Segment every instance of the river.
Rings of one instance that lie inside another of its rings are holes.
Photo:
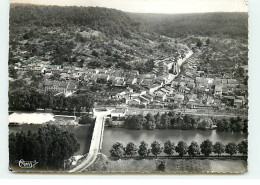
[[[112,145],[117,141],[121,141],[126,145],[129,141],[134,141],[138,146],[142,140],[146,141],[150,145],[154,140],[158,140],[163,144],[166,140],[170,139],[176,143],[181,140],[183,140],[189,144],[193,141],[197,141],[199,144],[203,141],[207,139],[211,140],[214,143],[218,141],[224,144],[231,142],[239,143],[241,141],[248,138],[246,133],[218,132],[214,130],[205,131],[199,130],[157,130],[159,129],[151,130],[130,130],[122,128],[112,128],[106,127],[104,131],[104,136],[102,148],[101,152],[107,155],[110,155],[109,151]],[[87,138],[88,131],[89,127],[87,126],[60,126],[70,132],[75,134],[76,138],[80,145],[80,150],[74,154],[79,155],[86,154],[89,149],[89,142]],[[15,133],[23,130],[23,131],[27,132],[29,130],[36,132],[40,125],[22,125],[20,126],[13,126],[9,127],[10,131]]]
[[[158,140],[163,144],[166,140],[171,140],[177,143],[182,140],[189,144],[193,141],[197,141],[199,144],[207,139],[212,140],[213,144],[218,141],[224,144],[228,144],[226,143],[233,142],[238,143],[247,138],[247,134],[245,133],[218,132],[215,130],[204,131],[202,130],[157,130],[159,129],[151,130],[129,130],[121,128],[105,128],[104,134],[104,138],[101,152],[107,155],[110,155],[109,151],[111,147],[115,142],[120,141],[125,145],[130,141],[134,141],[138,146],[143,139],[146,142],[150,145],[153,141]]]

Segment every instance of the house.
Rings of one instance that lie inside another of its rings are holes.
[[[131,77],[126,80],[126,85],[129,85],[127,86],[132,85],[137,83],[137,78],[133,77]]]
[[[215,86],[214,95],[217,96],[222,96],[222,86],[221,85],[217,85]]]
[[[154,100],[153,96],[152,96],[148,94],[142,94],[144,95],[140,95],[139,97],[141,101],[144,100],[149,103],[153,101]]]
[[[169,86],[165,86],[164,89],[166,89],[168,92],[165,94],[170,95],[174,93],[174,91],[177,91],[175,89]]]
[[[195,83],[193,82],[189,82],[187,85],[187,86],[189,89],[193,89],[195,87]]]
[[[167,97],[167,95],[161,91],[156,91],[158,92],[154,93],[155,97],[154,95],[154,100],[161,102],[162,102],[166,101]]]
[[[239,99],[235,99],[234,102],[234,107],[239,108],[241,108],[243,105],[243,101]]]
[[[110,76],[106,74],[98,74],[96,77],[97,82],[107,82],[110,78]]]
[[[184,95],[180,94],[176,94],[174,97],[174,102],[178,103],[182,103],[184,99]]]
[[[138,99],[128,99],[126,102],[126,104],[131,105],[140,105],[141,103],[142,102]]]
[[[214,98],[210,96],[208,96],[206,101],[206,105],[210,105],[214,103]]]
[[[178,90],[178,91],[182,93],[186,92],[186,88],[188,87],[184,86],[180,86]]]
[[[45,91],[55,91],[63,93],[71,93],[75,92],[77,87],[76,84],[72,83],[65,82],[51,81],[46,81],[44,84]]]
[[[85,82],[86,81],[90,81],[92,79],[94,74],[90,73],[86,73],[84,77]]]
[[[66,82],[61,82],[58,87],[58,91],[61,92],[66,93],[67,91],[68,85],[70,85]]]
[[[126,109],[122,108],[117,108],[111,111],[111,118],[116,117],[117,118],[124,117],[126,113]]]
[[[128,92],[127,94],[124,90],[123,92],[117,93],[115,96],[116,99],[121,99],[128,98]]]
[[[179,82],[177,81],[172,81],[171,84],[172,87],[178,87],[179,86]]]
[[[142,86],[147,87],[152,85],[153,84],[153,80],[151,79],[143,79],[140,84]]]
[[[115,77],[114,82],[115,80],[115,86],[121,87],[126,85],[126,83],[124,77]]]
[[[70,83],[67,87],[67,91],[66,89],[67,93],[74,93],[75,92],[77,88],[76,84],[72,83]]]
[[[205,78],[201,77],[196,77],[196,85],[198,86],[202,86],[207,85],[207,80]]]
[[[161,87],[162,86],[158,84],[155,84],[151,85],[148,87],[150,95],[151,94],[153,93]]]

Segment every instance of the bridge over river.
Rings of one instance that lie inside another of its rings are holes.
[[[95,125],[94,128],[90,147],[89,152],[85,160],[83,161],[77,166],[68,172],[71,172],[69,173],[77,172],[81,172],[85,170],[92,164],[93,164],[96,159],[98,154],[100,151],[102,146],[104,129],[105,121],[105,117],[110,114],[113,109],[104,111],[94,110],[94,114],[96,117]]]

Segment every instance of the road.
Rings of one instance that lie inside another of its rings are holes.
[[[126,113],[128,115],[141,114],[139,113],[145,114],[149,113],[153,114],[157,114],[158,112],[162,114],[162,113],[169,112],[173,112],[171,111],[178,113],[186,114],[191,115],[203,116],[218,117],[238,117],[236,116],[245,117],[246,119],[247,115],[244,114],[224,113],[210,111],[208,114],[208,110],[201,110],[205,112],[197,112],[197,110],[195,109],[185,109],[185,113],[183,110],[184,109],[172,109],[174,110],[168,109],[160,109],[156,108],[156,109],[143,108],[143,109],[131,107],[131,109],[130,107]]]
[[[104,120],[107,115],[111,113],[112,110],[107,110],[109,111],[103,111],[97,112],[95,113],[96,117],[95,127],[94,128],[91,143],[90,147],[89,152],[85,160],[80,164],[73,169],[69,171],[70,173],[81,172],[88,168],[91,164],[93,164],[96,159],[100,149],[101,145],[102,145],[104,124],[105,124],[105,120]]]

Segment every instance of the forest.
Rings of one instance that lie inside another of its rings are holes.
[[[141,22],[134,22],[131,18],[121,11],[113,9],[102,8],[96,7],[78,7],[74,6],[69,7],[51,6],[46,6],[19,4],[11,4],[10,13],[10,22],[11,28],[18,25],[20,26],[24,25],[29,26],[35,25],[36,26],[43,26],[47,27],[60,26],[66,28],[72,26],[87,26],[94,30],[98,30],[101,31],[107,35],[129,37],[131,32],[135,32],[140,31],[145,28],[141,27]]]
[[[248,34],[248,13],[219,13],[207,13],[185,14],[145,14],[129,13],[130,17],[140,20],[145,25],[154,31],[160,34],[172,37],[186,37],[190,35],[201,36],[210,36],[234,38],[247,38]]]
[[[64,168],[64,160],[70,158],[73,154],[79,150],[80,146],[77,142],[74,134],[65,131],[58,127],[53,125],[46,125],[40,127],[36,133],[29,131],[27,133],[23,132],[11,133],[9,136],[9,160],[11,164],[17,166],[19,160],[30,161],[36,160],[38,163],[35,167],[41,167],[45,169],[60,169]]]

